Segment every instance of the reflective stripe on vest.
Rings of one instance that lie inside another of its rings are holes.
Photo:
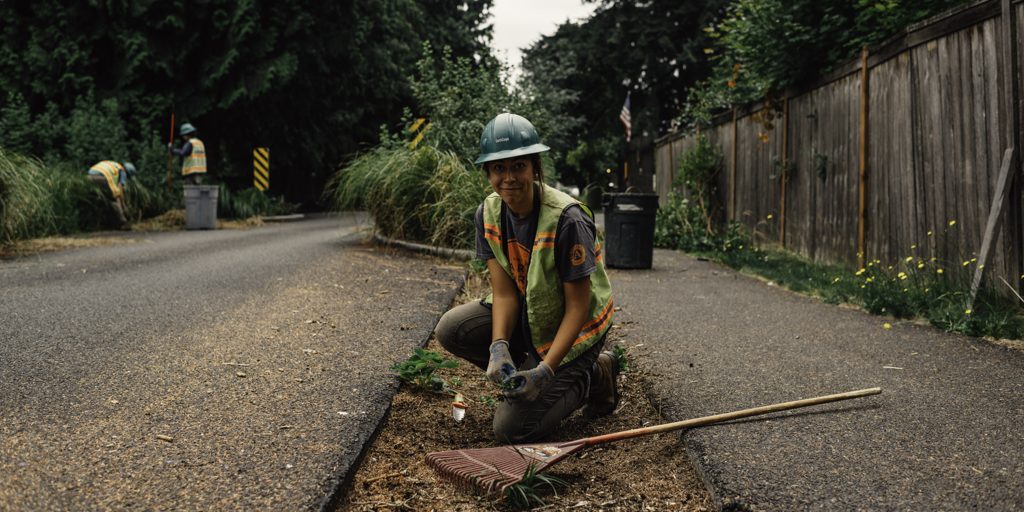
[[[205,146],[198,138],[193,138],[188,140],[192,145],[192,153],[184,158],[182,169],[182,175],[187,175],[195,173],[207,173],[207,168]]]
[[[121,164],[113,161],[101,161],[90,168],[88,173],[101,175],[106,178],[108,185],[115,199],[123,197],[123,190],[119,183],[120,173],[124,172]]]
[[[540,204],[540,211],[535,238],[526,277],[526,297],[527,319],[531,334],[531,342],[541,357],[549,351],[564,315],[565,303],[563,286],[556,266],[555,239],[559,220],[565,209],[574,204],[580,204],[588,216],[593,217],[590,209],[570,196],[544,184],[544,190]],[[590,348],[601,339],[609,329],[614,314],[610,286],[602,258],[600,241],[596,241],[595,254],[596,268],[590,276],[590,299],[588,320],[584,324],[561,364],[566,364]],[[515,282],[519,282],[503,248],[500,217],[503,203],[497,193],[493,193],[485,199],[483,212],[484,236],[498,263]]]

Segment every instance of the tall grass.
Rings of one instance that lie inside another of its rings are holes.
[[[7,151],[0,147],[0,243],[8,244],[16,240],[58,234],[71,233],[96,227],[102,224],[110,213],[107,202],[94,185],[67,166],[46,167],[38,160]]]
[[[488,192],[487,184],[481,172],[452,152],[440,151],[430,146],[423,146],[413,151],[401,145],[380,145],[361,155],[334,175],[329,182],[325,194],[327,199],[338,209],[364,209],[369,212],[379,233],[387,237],[461,248],[471,247],[474,242],[473,214]]]

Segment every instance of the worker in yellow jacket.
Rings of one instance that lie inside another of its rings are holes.
[[[120,223],[120,229],[129,229],[130,225],[125,215],[124,194],[128,178],[133,177],[136,172],[135,166],[129,162],[118,162],[110,160],[104,160],[93,165],[87,172],[88,179],[104,190],[109,190],[111,205]]]

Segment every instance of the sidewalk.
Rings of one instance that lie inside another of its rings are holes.
[[[879,395],[695,429],[682,434],[688,450],[721,508],[745,510],[1024,510],[1024,357],[1024,353],[980,340],[821,303],[679,252],[655,250],[653,270],[612,270],[610,275],[619,312],[615,318],[630,356],[653,377],[653,399],[670,421],[876,386],[884,391]],[[892,330],[883,329],[883,322],[893,323]]]

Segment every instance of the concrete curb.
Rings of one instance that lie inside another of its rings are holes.
[[[440,257],[465,261],[469,261],[475,258],[475,253],[469,250],[448,248],[432,246],[387,238],[375,233],[374,238],[375,243],[385,246],[395,247],[414,252]]]
[[[265,222],[284,222],[300,220],[305,219],[305,214],[291,214],[289,215],[285,215],[267,216],[260,218]]]

